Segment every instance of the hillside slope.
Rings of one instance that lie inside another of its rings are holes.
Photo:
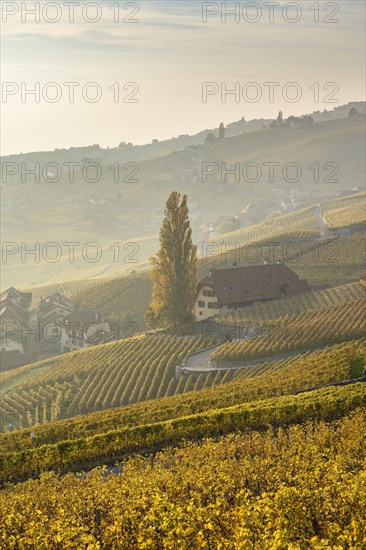
[[[198,239],[210,223],[221,215],[234,215],[251,203],[256,203],[260,211],[281,209],[281,199],[289,200],[293,188],[305,203],[334,195],[338,192],[363,186],[364,178],[363,154],[365,116],[320,122],[307,129],[276,129],[243,134],[201,146],[199,151],[182,151],[134,164],[138,176],[130,178],[130,169],[122,170],[121,181],[115,182],[114,174],[108,165],[102,166],[102,177],[94,184],[83,179],[82,172],[75,175],[75,180],[71,184],[64,173],[56,185],[41,179],[39,183],[21,182],[19,174],[2,185],[4,240],[21,244],[26,229],[28,243],[39,243],[41,250],[49,242],[57,243],[61,248],[61,258],[57,261],[43,259],[37,262],[28,257],[26,274],[17,254],[9,256],[4,277],[18,286],[26,286],[72,279],[76,264],[81,277],[99,277],[117,267],[126,270],[134,268],[131,258],[142,263],[153,253],[163,214],[163,206],[171,190],[175,190],[189,194],[193,230]],[[221,177],[222,166],[229,166],[239,163],[241,175],[245,165],[257,166],[259,177],[252,173],[236,182],[232,176]],[[90,250],[86,259],[83,250],[88,243],[96,243],[102,256],[95,261],[96,250]],[[77,242],[75,263],[70,261],[66,242]],[[120,243],[121,266],[114,266],[114,243]],[[215,175],[203,177],[204,163],[213,163]],[[299,178],[285,168],[290,162],[299,166]],[[273,179],[266,163],[277,163]],[[256,221],[261,222],[263,218],[258,212]],[[55,250],[48,252],[53,260]],[[14,218],[15,211],[19,221]]]

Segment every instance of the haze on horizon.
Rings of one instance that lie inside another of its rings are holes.
[[[315,24],[310,2],[301,2],[302,14],[297,23],[286,22],[281,15],[285,2],[277,2],[273,12],[274,22],[270,24],[267,3],[257,2],[262,11],[261,19],[253,23],[227,15],[226,24],[221,21],[220,13],[207,17],[207,23],[202,22],[202,2],[184,0],[171,3],[162,1],[136,2],[138,13],[125,9],[127,2],[120,2],[120,19],[129,15],[136,23],[115,23],[110,8],[114,2],[102,2],[102,16],[97,23],[83,21],[81,9],[85,1],[75,11],[74,24],[68,21],[68,13],[63,2],[59,1],[61,20],[52,24],[42,18],[38,24],[30,14],[23,23],[19,12],[4,19],[2,12],[2,81],[32,89],[37,81],[42,91],[46,83],[55,82],[61,86],[62,96],[58,102],[52,103],[42,100],[37,104],[31,95],[22,103],[20,92],[1,99],[2,155],[82,146],[97,143],[102,147],[115,147],[122,141],[143,144],[155,139],[163,140],[182,134],[193,134],[201,130],[240,119],[275,118],[280,108],[285,116],[302,114],[325,109],[330,110],[347,102],[364,100],[364,67],[363,63],[365,10],[364,3],[359,1],[334,2],[340,8],[336,16],[320,11],[320,22]],[[229,91],[239,81],[241,91],[248,82],[256,82],[264,95],[255,103],[242,98],[237,103],[233,95],[227,95],[225,102],[220,99],[220,91],[202,101],[202,82],[224,83]],[[118,81],[122,97],[134,91],[131,87],[124,91],[123,86],[129,82],[136,82],[139,88],[133,103],[115,102],[114,91],[109,88]],[[96,103],[85,102],[80,92],[86,83],[96,82],[102,91],[102,99]],[[302,91],[302,99],[294,103],[283,100],[282,89],[288,82],[296,82]],[[330,82],[336,83],[340,87],[334,97],[337,102],[325,103],[323,86]],[[74,103],[70,103],[64,82],[77,82]],[[267,82],[278,82],[273,102],[269,100]],[[314,101],[314,91],[310,89],[317,81],[320,87],[319,102]],[[335,23],[324,23],[324,15],[340,20]],[[226,2],[228,10],[233,8],[235,2]],[[6,4],[21,4],[14,2],[2,2],[2,10]]]

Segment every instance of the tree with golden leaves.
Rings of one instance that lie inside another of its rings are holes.
[[[160,248],[156,255],[150,259],[152,267],[150,276],[152,281],[152,301],[146,313],[145,318],[147,325],[153,328],[169,328],[172,333],[181,334],[190,332],[194,318],[193,314],[195,298],[197,258],[197,249],[192,240],[192,230],[190,226],[187,196],[175,191],[169,196],[165,206],[165,214],[160,232]]]

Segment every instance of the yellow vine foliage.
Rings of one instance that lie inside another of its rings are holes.
[[[76,548],[94,550],[103,548],[124,550],[141,549],[189,550],[194,549],[248,550],[285,549],[299,550],[342,549],[363,550],[366,544],[366,424],[365,409],[359,409],[340,421],[329,424],[311,422],[286,429],[269,430],[265,433],[231,434],[217,440],[207,439],[199,444],[188,443],[177,449],[166,450],[155,457],[135,457],[124,463],[116,474],[102,467],[87,474],[68,474],[62,477],[54,473],[43,474],[39,480],[31,480],[0,491],[0,549],[29,549],[71,550]]]

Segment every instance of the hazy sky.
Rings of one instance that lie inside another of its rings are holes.
[[[239,23],[229,14],[225,23],[221,19],[220,2],[178,1],[119,2],[112,0],[93,2],[80,0],[74,8],[74,22],[69,22],[72,7],[66,1],[40,2],[40,21],[35,23],[34,16],[23,12],[21,2],[1,2],[2,16],[2,154],[25,152],[99,143],[103,147],[114,147],[120,142],[146,143],[155,138],[164,139],[209,128],[241,118],[275,117],[280,108],[285,116],[332,108],[352,100],[364,100],[364,41],[365,5],[363,1],[319,2],[319,14],[314,11],[315,2],[239,2]],[[139,102],[125,103],[122,98],[134,91],[133,86],[123,89],[128,82],[135,82],[139,89],[132,98]],[[35,87],[37,82],[40,87],[40,101],[29,95],[22,99],[21,92]],[[209,88],[215,93],[202,102],[202,82],[217,82]],[[231,95],[221,98],[220,91],[234,88],[237,81],[240,98]],[[92,101],[97,88],[102,95],[100,101],[92,104],[82,97],[82,89]],[[69,101],[70,85],[66,82],[76,83],[74,104]],[[283,99],[283,93],[292,98],[300,91],[302,98],[294,103]],[[275,82],[273,103],[269,97],[268,82]],[[114,102],[116,89],[108,89],[117,82],[121,101]],[[217,12],[207,16],[207,23],[202,20],[202,11]],[[323,103],[327,95],[339,103]],[[62,94],[58,102],[49,103],[57,93]],[[226,2],[227,10],[234,8],[235,2]],[[118,4],[120,22],[114,22]],[[138,19],[138,22],[123,22],[123,18]],[[35,2],[27,1],[26,6],[34,9]],[[285,86],[290,82],[297,82],[297,88]],[[84,87],[93,81],[97,86]],[[84,19],[98,18],[96,23]],[[57,86],[46,86],[53,81]],[[6,96],[5,91],[16,93]]]

